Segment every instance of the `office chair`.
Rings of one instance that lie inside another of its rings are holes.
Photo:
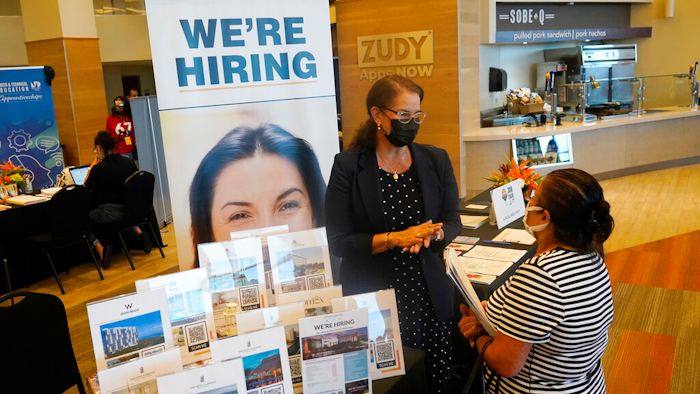
[[[8,393],[32,392],[49,394],[62,393],[77,384],[80,394],[86,394],[73,349],[65,308],[61,300],[54,295],[26,292],[17,292],[0,297],[0,304],[8,300],[12,302],[12,306],[0,306],[0,344],[4,356],[0,358],[0,369],[5,377],[2,383],[2,391]],[[25,297],[20,301],[15,301],[16,297]]]
[[[121,233],[134,227],[144,225],[149,229],[153,240],[157,245],[162,257],[165,258],[162,246],[152,224],[154,214],[153,201],[155,178],[153,174],[145,171],[139,171],[130,176],[125,182],[125,196],[124,219],[115,229],[120,239],[123,250],[133,270],[135,269],[133,262],[130,256],[129,250]]]
[[[46,254],[62,294],[65,292],[56,270],[54,263],[51,257],[51,252],[78,243],[84,243],[89,251],[99,275],[103,281],[104,278],[88,238],[89,222],[90,196],[89,190],[82,186],[73,185],[65,188],[56,193],[50,200],[51,210],[51,232],[40,234],[27,238],[28,242],[36,244],[42,248]],[[65,273],[69,273],[67,264]]]

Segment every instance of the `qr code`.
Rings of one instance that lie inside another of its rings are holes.
[[[307,284],[307,289],[309,290],[318,289],[322,289],[326,287],[325,279],[325,275],[323,274],[319,274],[321,275],[315,275],[309,276],[306,278]]]
[[[302,375],[301,357],[292,357],[294,358],[289,358],[289,362],[290,366],[291,374],[292,377],[298,377]]]
[[[284,394],[284,389],[282,385],[278,385],[273,387],[268,387],[261,389],[261,394]]]
[[[243,307],[260,304],[259,297],[258,288],[259,287],[255,286],[248,287],[239,289],[241,306]]]
[[[185,326],[186,338],[189,346],[197,345],[199,344],[208,342],[207,330],[205,322],[199,322],[191,325]]]
[[[389,342],[381,343],[376,343],[375,347],[376,363],[380,363],[393,360],[395,359],[394,352],[393,342]]]

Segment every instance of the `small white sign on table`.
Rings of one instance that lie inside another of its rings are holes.
[[[507,184],[494,189],[491,192],[492,205],[496,217],[497,223],[499,229],[524,216],[525,210],[525,204],[520,181],[516,180]]]

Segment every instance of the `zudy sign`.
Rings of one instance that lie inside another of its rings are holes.
[[[358,59],[358,67],[362,69],[397,66],[394,70],[382,70],[378,71],[362,70],[360,78],[373,81],[387,75],[396,74],[413,78],[419,76],[432,76],[434,58],[433,49],[433,31],[429,30],[357,37]]]

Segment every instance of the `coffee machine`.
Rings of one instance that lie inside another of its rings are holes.
[[[543,96],[557,97],[559,106],[563,107],[565,113],[576,115],[578,120],[588,120],[586,114],[613,115],[631,112],[634,104],[634,67],[637,60],[637,44],[624,44],[620,45],[586,45],[574,47],[544,50],[545,62],[537,65],[537,86]],[[550,74],[549,80],[546,73]]]

